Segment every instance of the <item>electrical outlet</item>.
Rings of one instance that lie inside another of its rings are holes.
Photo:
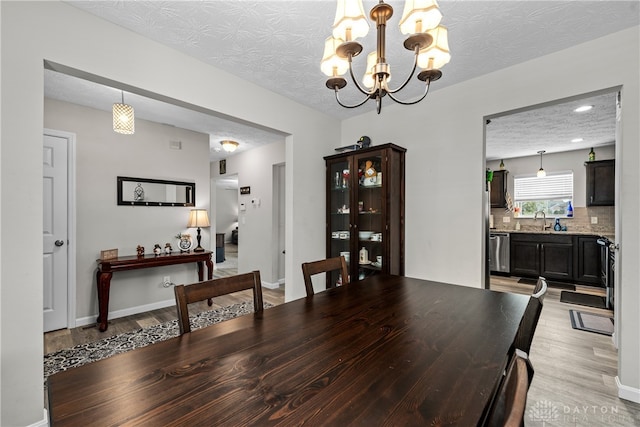
[[[172,283],[171,282],[170,276],[164,276],[163,281],[163,286],[167,288],[171,286]]]
[[[507,216],[506,216],[504,217],[503,218],[503,223],[510,223],[510,220],[511,218]]]
[[[598,217],[591,217],[591,224],[598,224]]]

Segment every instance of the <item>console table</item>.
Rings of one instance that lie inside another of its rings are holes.
[[[113,272],[120,271],[150,268],[187,263],[197,263],[198,269],[198,280],[203,282],[204,278],[203,262],[207,267],[207,279],[211,281],[213,274],[213,263],[211,259],[212,255],[212,251],[205,251],[203,252],[188,252],[156,255],[150,254],[139,256],[125,256],[106,260],[98,259],[97,280],[97,285],[99,308],[99,314],[97,321],[101,332],[107,331],[108,325],[108,320],[110,284]]]

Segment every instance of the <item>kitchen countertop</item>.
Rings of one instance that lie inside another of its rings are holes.
[[[597,236],[601,236],[606,237],[611,240],[615,240],[615,233],[611,231],[604,232],[572,230],[570,231],[556,231],[552,229],[543,230],[527,229],[516,230],[510,229],[498,229],[494,228],[490,229],[490,233],[509,233],[532,234],[539,234],[562,235],[580,235]]]

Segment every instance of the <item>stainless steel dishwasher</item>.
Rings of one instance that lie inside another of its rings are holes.
[[[490,233],[489,258],[490,271],[495,272],[510,273],[510,242],[509,233],[494,233]]]

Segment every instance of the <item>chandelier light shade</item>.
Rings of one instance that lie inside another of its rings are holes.
[[[124,96],[122,91],[122,103],[114,103],[112,111],[113,115],[113,130],[118,133],[125,134],[135,134],[135,120],[133,107],[124,103]]]
[[[332,30],[333,37],[346,41],[351,41],[366,36],[369,30],[369,24],[365,16],[363,6],[361,1],[345,0],[337,0],[336,14]]]
[[[194,250],[194,252],[204,252],[205,250],[201,245],[201,227],[210,227],[210,224],[207,210],[203,209],[194,209],[190,211],[190,215],[189,220],[187,226],[189,228],[197,228],[197,246]]]
[[[339,57],[336,53],[337,48],[343,41],[342,39],[338,39],[332,36],[325,39],[325,46],[323,58],[321,64],[321,70],[324,74],[332,77],[341,75],[347,72],[349,68],[348,61],[344,58]]]
[[[543,151],[538,151],[538,154],[540,154],[540,168],[537,173],[537,177],[544,177],[546,176],[546,172],[543,168],[542,163],[542,156],[545,152],[545,150],[541,150]]]
[[[363,50],[363,46],[355,40],[368,34],[369,24],[364,15],[362,0],[338,0],[336,14],[331,37],[325,41],[325,48],[320,70],[329,77],[325,85],[335,92],[336,102],[346,108],[357,108],[371,99],[376,101],[377,113],[381,113],[382,99],[387,95],[395,102],[405,105],[416,104],[426,97],[431,82],[438,80],[442,75],[440,69],[450,61],[451,57],[449,50],[447,29],[440,24],[442,15],[435,0],[406,0],[402,17],[399,24],[401,33],[409,35],[404,42],[404,48],[413,52],[414,56],[413,67],[406,80],[393,90],[388,84],[391,76],[390,65],[386,61],[386,24],[393,14],[393,8],[382,0],[372,8],[369,14],[376,26],[377,40],[375,50],[368,55],[366,69],[361,85],[356,78],[351,63]],[[348,72],[356,89],[364,96],[363,100],[352,105],[340,101],[339,91],[347,85],[347,80],[342,76]],[[409,82],[419,68],[416,78],[424,83],[424,92],[413,100],[402,100],[396,96]]]
[[[234,152],[239,145],[239,143],[235,141],[229,140],[224,140],[220,142],[222,146],[223,149],[228,152]]]
[[[442,19],[442,15],[435,0],[406,0],[402,18],[399,24],[401,33],[405,35],[424,32],[429,29],[437,27]]]

